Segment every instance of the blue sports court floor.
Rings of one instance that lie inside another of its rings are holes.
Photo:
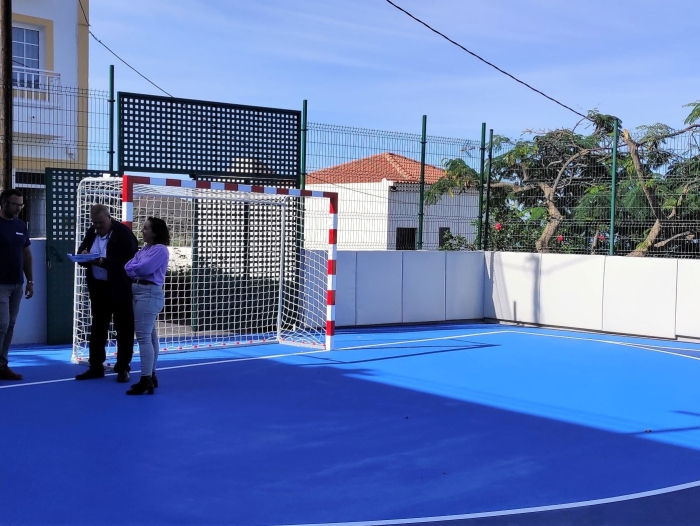
[[[487,324],[444,324],[345,330],[338,334],[338,351],[321,352],[276,345],[164,356],[160,363],[160,385],[154,396],[126,396],[113,375],[89,382],[75,382],[72,377],[83,368],[69,363],[70,349],[57,347],[14,349],[10,364],[26,377],[22,383],[0,383],[1,425],[0,524],[285,525],[299,524],[580,525],[700,524],[700,346],[687,343]],[[131,379],[138,380],[138,361]]]

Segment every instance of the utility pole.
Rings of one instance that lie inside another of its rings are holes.
[[[0,118],[2,122],[2,157],[0,188],[4,190],[12,186],[13,127],[12,47],[12,0],[0,0],[1,34],[0,65],[1,69],[0,76],[0,89],[2,93],[1,101]]]

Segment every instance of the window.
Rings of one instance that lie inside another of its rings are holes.
[[[22,193],[25,205],[20,213],[20,217],[27,225],[29,231],[30,237],[34,238],[39,237],[46,237],[46,192],[44,182],[44,174],[31,172],[15,172],[13,187],[17,189]]]
[[[450,228],[448,227],[440,227],[439,230],[439,248],[443,248],[445,244],[447,235],[451,234],[450,233]]]
[[[396,250],[416,250],[416,228],[396,228]]]
[[[33,29],[25,27],[13,26],[12,38],[13,86],[19,88],[40,89],[40,77],[39,70],[41,69],[40,58],[41,44],[40,46],[41,31],[38,29]]]

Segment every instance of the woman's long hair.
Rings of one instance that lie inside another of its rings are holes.
[[[146,220],[150,222],[154,238],[153,245],[162,244],[166,246],[170,244],[170,234],[169,230],[165,221],[159,218],[153,217],[148,217]]]

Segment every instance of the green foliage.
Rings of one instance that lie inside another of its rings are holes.
[[[438,250],[445,251],[473,250],[477,250],[474,244],[468,242],[466,237],[448,232],[446,232],[443,237],[442,244]]]
[[[452,196],[464,192],[470,188],[478,188],[480,180],[479,175],[475,170],[468,166],[464,160],[459,157],[454,159],[443,159],[443,165],[445,169],[445,175],[436,182],[432,184],[425,194],[425,201],[426,205],[433,205],[439,202],[445,194]]]
[[[576,222],[581,223],[592,222],[598,224],[609,221],[612,196],[611,185],[603,183],[589,187],[585,190],[573,212],[573,218]]]
[[[595,129],[592,135],[596,136],[607,135],[612,135],[616,126],[619,128],[621,122],[617,117],[610,115],[600,113],[596,110],[590,110],[587,114],[587,119],[594,123]]]
[[[694,124],[700,121],[700,100],[685,105],[682,107],[688,107],[693,108],[689,114],[684,122],[687,126],[688,125]]]
[[[634,138],[623,130],[619,137],[616,165],[615,233],[609,232],[612,197],[612,135],[621,125],[617,117],[592,111],[587,116],[595,127],[591,133],[577,133],[575,129],[558,129],[536,134],[528,139],[511,140],[503,136],[494,137],[493,157],[489,166],[491,190],[489,206],[490,224],[484,226],[491,250],[530,251],[543,250],[562,253],[607,253],[611,242],[615,244],[615,254],[626,254],[643,247],[649,255],[700,255],[700,208],[700,128],[687,130],[682,136],[668,126],[660,123],[638,128]],[[443,160],[446,176],[431,187],[429,203],[436,203],[444,195],[453,195],[471,188],[481,190],[477,174],[460,159]],[[700,100],[693,107],[686,123],[700,122]],[[661,229],[655,239],[645,241],[657,219],[661,222]]]

